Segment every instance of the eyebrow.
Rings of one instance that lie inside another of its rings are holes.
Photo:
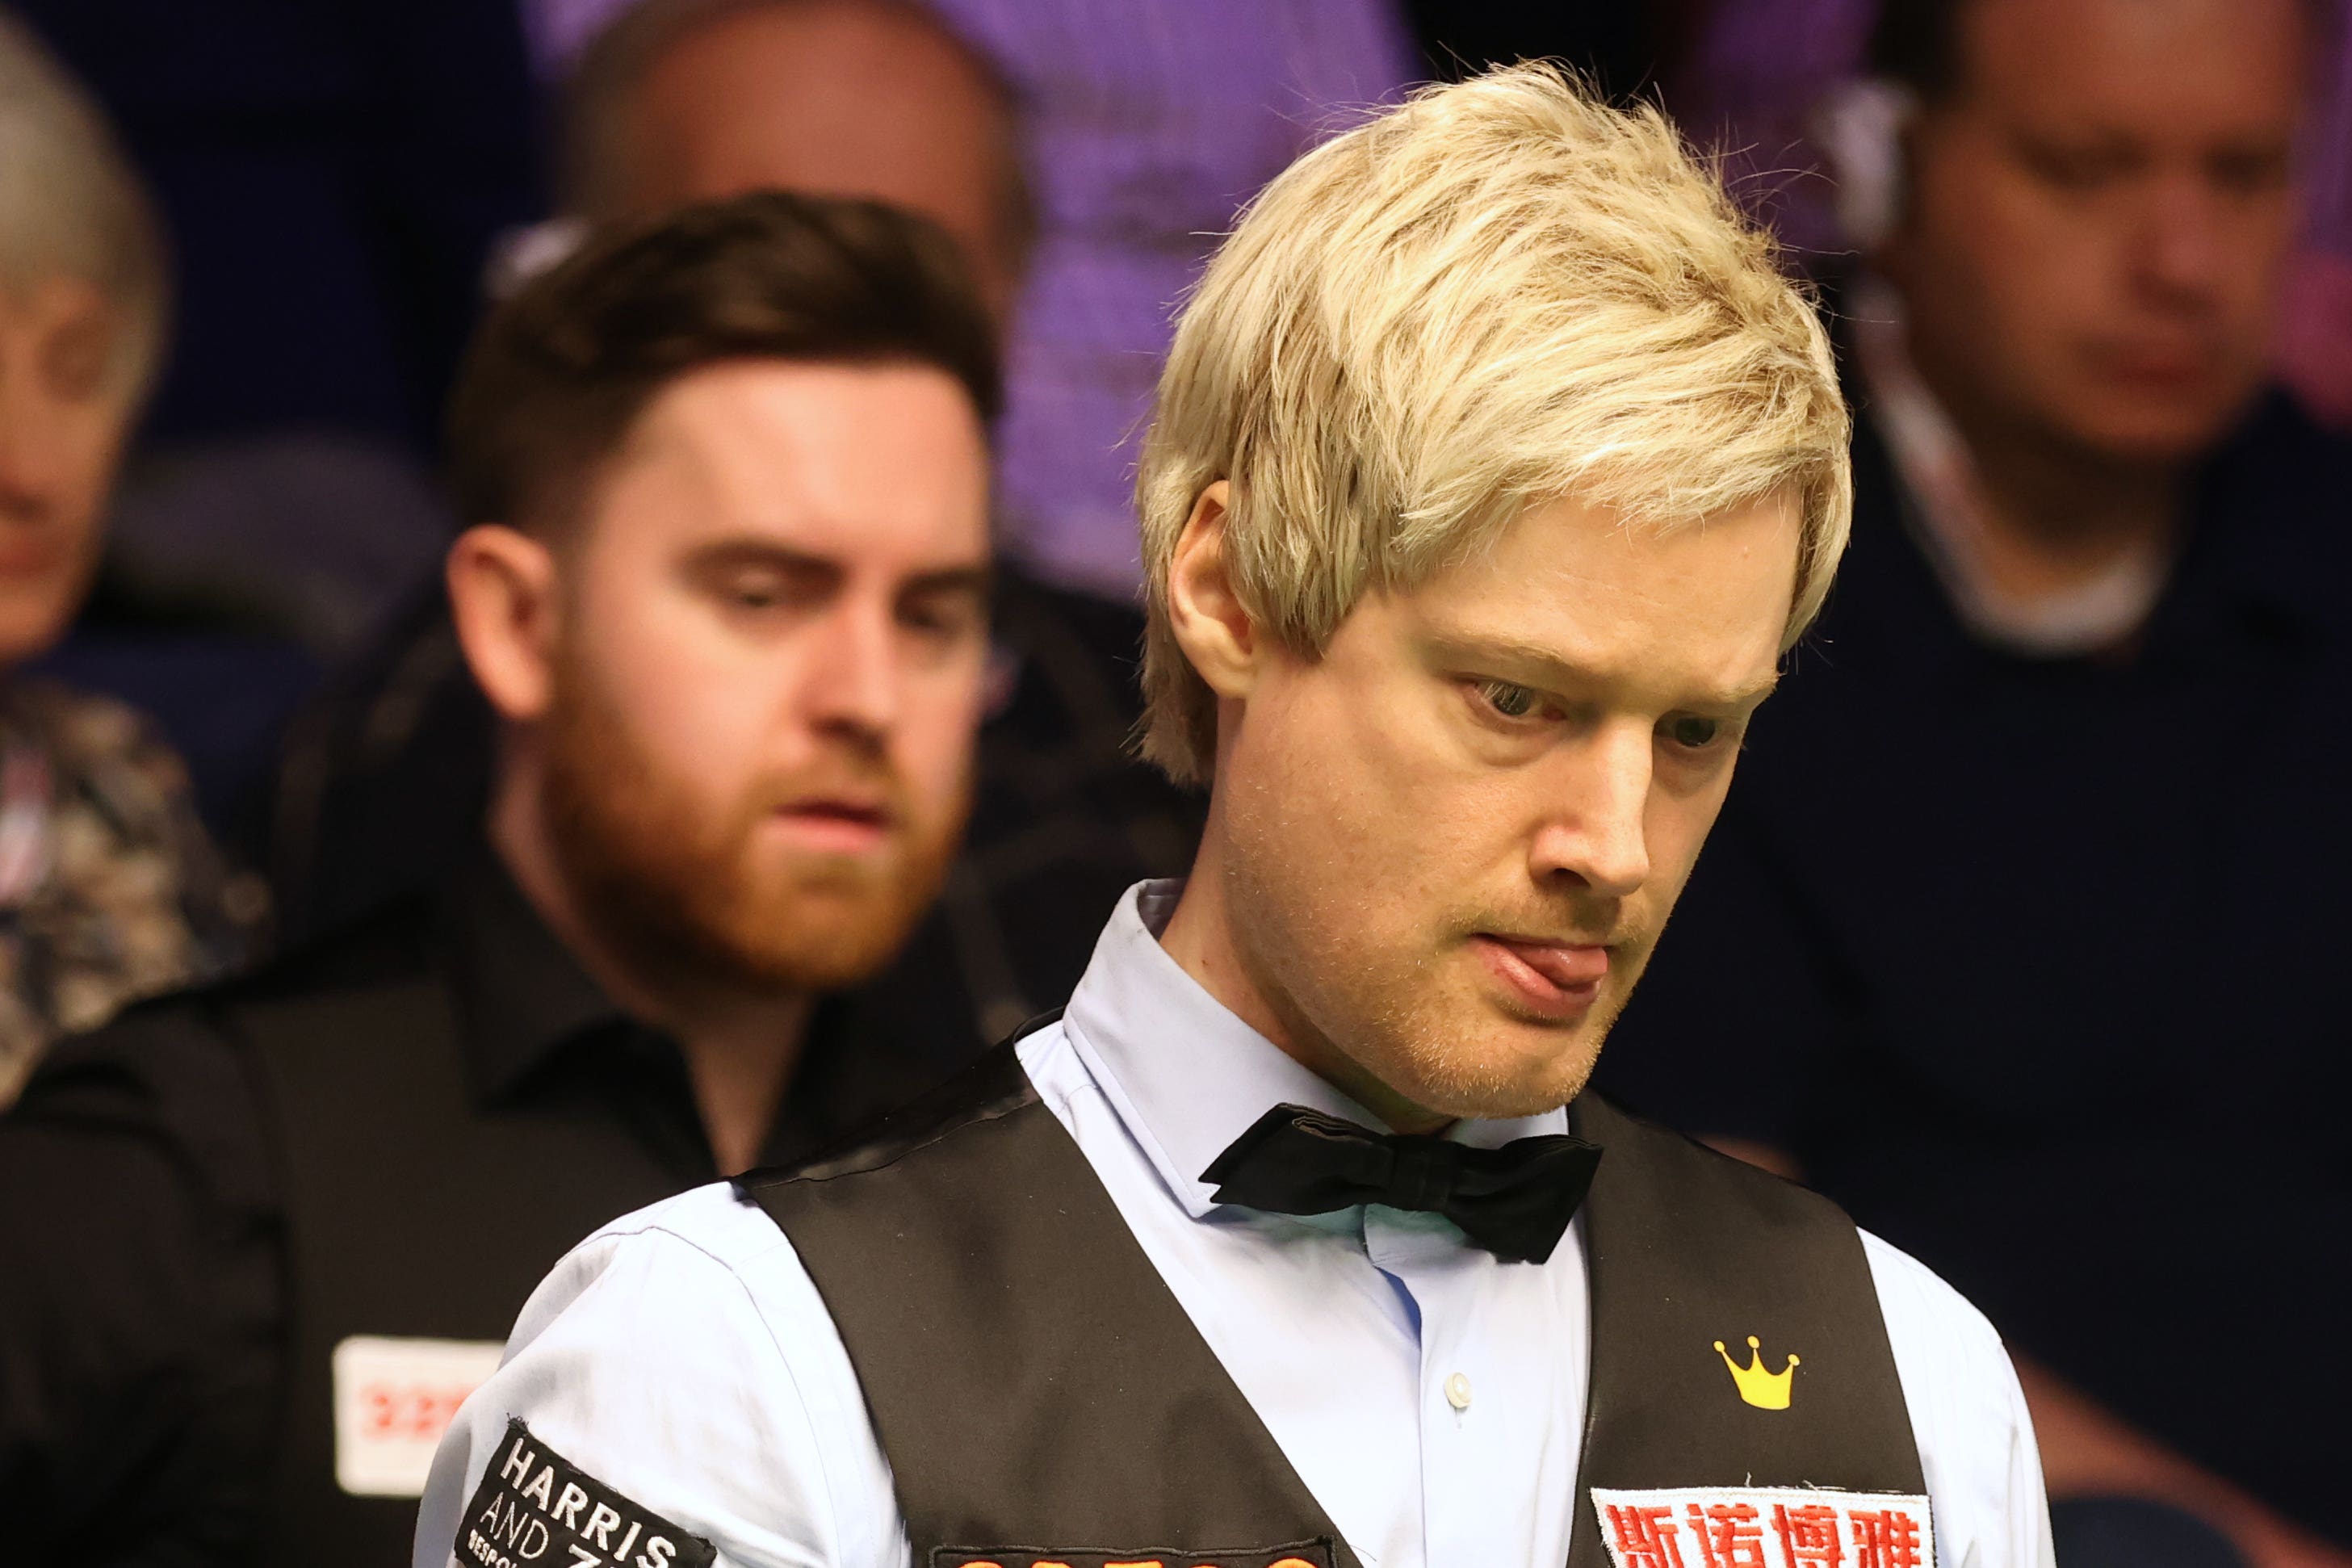
[[[1437,634],[1431,638],[1432,645],[1449,658],[1528,667],[1545,671],[1547,679],[1583,682],[1595,679],[1593,671],[1565,658],[1553,649],[1511,637],[1465,634]],[[1776,689],[1780,677],[1777,668],[1764,679],[1727,690],[1704,693],[1699,699],[1706,706],[1737,709],[1758,704]]]
[[[993,569],[982,564],[941,569],[915,574],[900,585],[901,595],[923,595],[966,593],[982,599],[988,596],[993,585]]]
[[[695,550],[689,558],[693,570],[709,571],[740,567],[762,567],[786,573],[839,580],[847,574],[841,560],[764,539],[741,538],[714,542]],[[994,574],[992,566],[983,562],[933,569],[914,574],[897,585],[899,596],[967,593],[984,599],[991,591]]]

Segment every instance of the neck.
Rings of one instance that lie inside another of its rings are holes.
[[[800,1057],[814,997],[803,991],[753,985],[673,963],[653,964],[608,938],[588,913],[563,866],[548,823],[538,773],[526,758],[509,756],[494,795],[488,828],[492,845],[529,901],[590,975],[624,1012],[675,1039],[685,1060],[702,1128],[719,1173],[732,1175],[756,1164]]]
[[[1260,980],[1236,937],[1227,889],[1229,854],[1222,829],[1221,796],[1214,795],[1199,851],[1176,907],[1159,939],[1164,950],[1211,996],[1280,1049],[1381,1119],[1394,1131],[1420,1133],[1441,1131],[1454,1119],[1421,1108],[1380,1081],[1295,1012],[1272,980]]]
[[[1981,564],[1995,588],[2021,601],[2054,596],[2095,582],[2127,558],[2170,551],[2184,523],[2189,466],[2183,462],[2133,459],[2100,453],[1988,406],[1927,363],[1919,365],[1922,381],[1945,409],[1966,446],[1976,482]]]

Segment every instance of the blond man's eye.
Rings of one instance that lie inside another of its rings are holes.
[[[1685,716],[1669,721],[1667,730],[1670,739],[1676,744],[1687,750],[1703,751],[1712,746],[1724,732],[1725,725],[1717,719],[1695,716]]]
[[[1508,718],[1525,718],[1534,713],[1539,705],[1538,695],[1530,689],[1509,682],[1484,681],[1478,687],[1481,697],[1498,713]]]

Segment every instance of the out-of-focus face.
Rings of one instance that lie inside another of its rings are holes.
[[[717,18],[683,37],[653,64],[629,106],[637,151],[625,195],[633,209],[646,212],[767,188],[881,201],[930,218],[961,244],[983,298],[1001,318],[1008,309],[1018,281],[1017,241],[1008,232],[1007,169],[1014,155],[1008,113],[993,84],[935,26],[893,7],[815,1],[786,8],[753,8]]]
[[[2113,460],[2171,462],[2196,456],[2223,434],[2262,381],[2275,300],[2296,214],[2293,152],[2306,94],[2311,37],[2299,0],[1975,0],[1963,10],[1961,79],[1948,101],[1927,109],[1910,134],[1906,218],[1881,260],[1907,300],[1914,353],[1931,384],[1971,428],[2042,437]]]
[[[1577,1093],[1645,963],[1723,801],[1745,724],[1772,683],[1795,586],[1799,530],[1793,505],[1776,501],[1669,532],[1629,531],[1606,514],[1564,501],[1528,510],[1485,553],[1409,592],[1375,595],[1353,610],[1318,659],[1269,649],[1244,698],[1221,704],[1215,830],[1225,836],[1224,893],[1239,960],[1304,1060],[1374,1109],[1393,1115],[1397,1101],[1440,1117],[1528,1115],[1563,1104]]]
[[[0,284],[0,667],[12,666],[46,649],[62,634],[86,592],[100,553],[103,517],[134,402],[116,371],[117,315],[97,287],[76,278],[54,276],[24,292]]]
[[[561,607],[545,712],[546,809],[556,851],[588,917],[640,958],[680,963],[731,981],[828,989],[863,978],[892,954],[937,889],[965,817],[986,645],[987,453],[980,419],[959,384],[938,370],[744,362],[697,370],[664,390],[644,413],[570,538],[557,545]]]

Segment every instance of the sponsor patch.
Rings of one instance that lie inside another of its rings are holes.
[[[1935,1552],[1927,1497],[1778,1488],[1692,1488],[1633,1490],[1592,1488],[1591,1496],[1601,1535],[1614,1568],[1935,1568]]]
[[[362,1335],[343,1339],[331,1355],[337,1484],[347,1494],[373,1497],[420,1498],[438,1443],[464,1400],[499,1367],[502,1347],[499,1342]]]
[[[1115,1551],[1097,1549],[1013,1547],[938,1547],[930,1552],[929,1568],[1333,1568],[1332,1542],[1327,1537],[1261,1548],[1192,1550],[1159,1548]]]
[[[580,1470],[530,1434],[524,1422],[510,1417],[506,1435],[457,1526],[453,1550],[457,1563],[469,1568],[528,1568],[541,1563],[564,1568],[711,1568],[716,1548]]]

